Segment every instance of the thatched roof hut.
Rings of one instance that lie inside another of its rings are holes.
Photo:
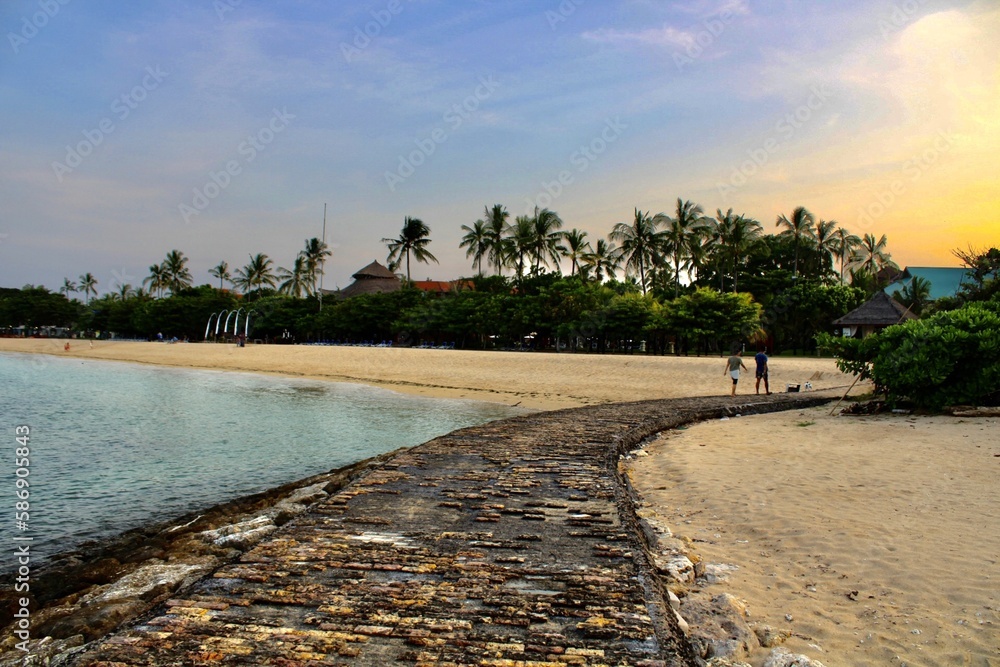
[[[859,337],[864,337],[891,325],[897,324],[908,319],[916,319],[915,315],[904,306],[880,290],[870,300],[833,322],[834,326],[843,329],[846,336]]]
[[[354,281],[351,285],[335,293],[338,298],[348,298],[364,294],[395,292],[401,289],[403,283],[391,270],[374,260],[368,265],[353,274]]]

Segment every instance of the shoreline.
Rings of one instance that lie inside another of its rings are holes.
[[[480,400],[539,410],[548,410],[638,400],[727,395],[731,385],[722,372],[724,357],[688,357],[637,355],[603,355],[579,353],[546,353],[321,346],[248,345],[245,349],[226,344],[94,341],[70,340],[71,350],[63,351],[63,339],[0,339],[0,351],[85,359],[121,361],[154,365],[256,373],[322,381],[362,384],[425,397]],[[812,382],[815,390],[847,387],[853,379],[839,371],[831,358],[782,358],[772,359],[771,391],[782,392],[787,383]],[[738,396],[753,394],[753,372],[743,375]]]

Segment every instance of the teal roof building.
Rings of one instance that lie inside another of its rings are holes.
[[[958,292],[961,285],[966,279],[971,277],[971,273],[968,269],[960,267],[906,267],[893,283],[889,284],[884,290],[886,294],[891,295],[909,285],[915,276],[922,278],[930,282],[930,292],[929,299],[933,301],[943,297],[955,296]]]

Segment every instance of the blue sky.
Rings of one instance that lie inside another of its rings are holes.
[[[1000,186],[994,161],[1000,147],[1000,6],[993,1],[923,0],[816,2],[693,0],[685,2],[566,0],[388,0],[329,2],[35,0],[0,4],[0,136],[0,286],[43,284],[53,289],[89,270],[104,293],[123,281],[137,286],[173,247],[187,254],[196,283],[209,282],[207,269],[224,259],[234,268],[259,251],[288,268],[307,237],[319,236],[327,203],[327,239],[334,249],[325,286],[345,286],[356,269],[387,254],[381,238],[395,236],[408,214],[428,223],[440,265],[415,266],[414,278],[450,279],[473,272],[459,245],[462,225],[474,222],[488,205],[502,203],[516,216],[540,203],[597,240],[638,209],[671,212],[677,197],[697,201],[709,213],[732,207],[773,229],[775,217],[801,205],[858,233],[888,234],[893,257],[902,265],[952,265],[951,248],[1000,244]]]

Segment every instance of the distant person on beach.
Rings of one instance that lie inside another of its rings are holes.
[[[741,367],[744,371],[748,370],[743,361],[742,356],[742,350],[740,350],[728,358],[726,370],[732,379],[732,387],[731,396],[735,396],[737,385],[740,375],[740,371]]]
[[[755,356],[756,368],[756,392],[758,395],[761,381],[763,378],[766,394],[770,396],[768,373],[768,358],[765,349],[762,345]]]

